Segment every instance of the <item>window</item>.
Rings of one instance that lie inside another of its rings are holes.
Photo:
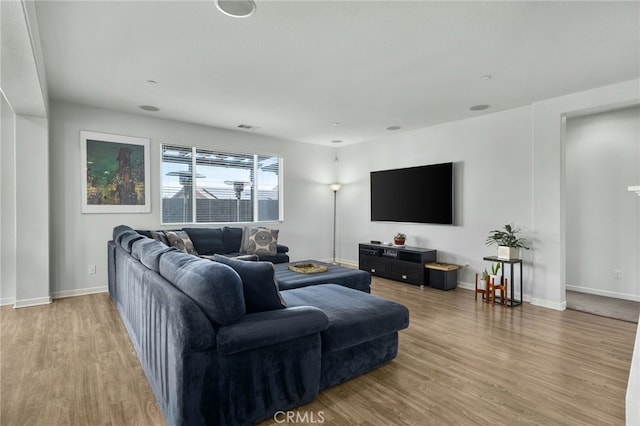
[[[217,223],[273,221],[282,220],[281,172],[282,168],[282,159],[275,156],[235,153],[170,145],[162,145],[161,183],[162,201],[162,223]]]

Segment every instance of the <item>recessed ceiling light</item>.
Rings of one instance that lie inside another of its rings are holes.
[[[256,10],[256,3],[252,0],[215,0],[215,4],[219,11],[228,16],[238,18],[243,18],[251,16]]]
[[[333,122],[332,125],[334,126],[338,126],[341,124],[338,122]]]
[[[481,79],[484,80],[488,80],[492,79],[492,75],[486,74],[488,75],[485,75],[481,76]]]
[[[341,140],[332,140],[331,142],[335,144],[339,144],[344,142]]]
[[[390,126],[386,128],[387,130],[392,131],[398,130],[401,129],[401,126],[393,125],[394,126]]]
[[[157,81],[153,80],[147,80],[147,83],[152,84],[157,84]]]
[[[489,105],[483,104],[479,104],[481,105],[476,105],[469,108],[470,110],[474,111],[478,111],[485,110],[489,108]]]
[[[156,106],[146,105],[142,105],[138,108],[145,110],[146,111],[156,112],[159,111],[159,108],[155,107]]]

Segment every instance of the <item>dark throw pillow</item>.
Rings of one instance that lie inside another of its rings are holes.
[[[277,283],[275,279],[275,271],[272,262],[255,262],[232,259],[221,255],[216,255],[213,259],[217,262],[225,264],[234,269],[241,278],[246,308],[246,313],[252,313],[286,308],[286,303],[281,297]]]
[[[228,227],[226,226],[222,228],[224,246],[226,251],[224,253],[236,253],[240,252],[241,245],[243,233],[243,229],[238,227]]]
[[[165,231],[165,235],[167,238],[171,247],[174,247],[188,254],[194,255],[198,256],[198,252],[194,248],[194,246],[188,234],[184,231]]]

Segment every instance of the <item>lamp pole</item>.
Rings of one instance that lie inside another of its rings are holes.
[[[333,192],[333,240],[332,263],[336,265],[336,204],[337,192],[341,189],[341,184],[335,183],[330,185],[330,187]]]

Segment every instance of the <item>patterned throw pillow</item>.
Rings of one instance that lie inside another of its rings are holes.
[[[171,245],[168,240],[164,232],[162,231],[150,231],[150,234],[153,239],[161,242],[168,246],[170,246]]]
[[[265,228],[250,228],[248,245],[246,250],[247,254],[254,254],[260,256],[275,256],[277,253],[277,244],[278,230],[273,230]]]
[[[174,247],[186,253],[193,255],[198,255],[188,234],[184,231],[165,231],[164,233],[171,247]]]

